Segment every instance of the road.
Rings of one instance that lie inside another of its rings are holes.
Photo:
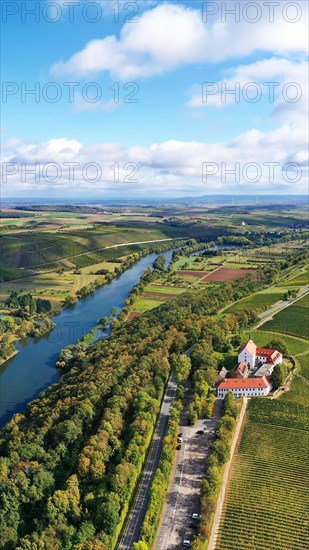
[[[217,539],[219,531],[222,513],[228,482],[230,471],[235,450],[243,423],[248,402],[248,398],[244,397],[241,411],[238,420],[233,440],[230,451],[230,458],[225,467],[222,484],[219,495],[217,500],[217,504],[213,522],[212,529],[209,540],[208,545],[208,550],[215,550],[216,546]]]
[[[173,550],[181,548],[184,537],[192,540],[194,532],[194,521],[192,521],[192,514],[199,511],[200,501],[200,487],[206,471],[206,459],[215,436],[214,432],[220,415],[222,400],[216,400],[215,416],[210,419],[199,420],[195,426],[187,426],[186,413],[182,417],[180,432],[183,438],[182,449],[178,451],[170,485],[168,490],[162,515],[162,520],[154,546],[154,550]],[[200,435],[195,432],[203,429],[205,435]]]
[[[258,315],[258,317],[262,322],[258,323],[258,325],[254,328],[258,328],[266,321],[271,319],[273,314],[286,308],[293,304],[299,299],[307,293],[309,289],[309,285],[307,285],[307,286],[300,290],[296,297],[295,298],[290,300],[282,301],[266,311],[263,312]]]
[[[160,460],[164,438],[167,430],[170,412],[176,393],[176,383],[172,375],[167,386],[161,409],[153,438],[146,463],[144,468],[135,499],[117,550],[130,550],[134,542],[138,541],[140,537],[141,527],[146,513],[149,500],[149,490]]]

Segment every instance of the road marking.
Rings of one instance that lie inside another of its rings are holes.
[[[135,528],[139,523],[139,519],[142,513],[146,514],[145,503],[152,480],[152,477],[155,475],[157,468],[153,468],[152,463],[155,465],[159,454],[161,454],[161,444],[168,425],[170,409],[171,409],[177,388],[175,381],[172,379],[167,383],[171,385],[167,387],[163,400],[157,424],[155,428],[147,460],[143,469],[140,482],[124,531],[119,544],[119,550],[125,550],[131,548],[135,534]],[[131,538],[126,542],[127,537]]]

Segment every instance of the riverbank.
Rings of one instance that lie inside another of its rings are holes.
[[[140,278],[146,269],[152,266],[158,254],[154,252],[145,256],[119,276],[103,286],[95,289],[88,295],[79,300],[73,305],[64,309],[58,316],[51,318],[56,326],[50,333],[37,340],[29,338],[30,339],[16,343],[18,353],[11,359],[5,362],[0,371],[0,394],[1,410],[0,425],[4,425],[15,413],[23,411],[29,402],[36,398],[40,392],[59,380],[60,374],[56,367],[56,362],[62,349],[79,341],[97,325],[100,318],[109,316],[114,307],[118,314],[123,308],[132,288],[139,282]],[[173,248],[163,253],[169,265],[173,254]],[[102,338],[106,338],[110,332],[102,331]]]
[[[50,313],[44,316],[43,320],[49,321],[53,318],[61,314],[67,307],[71,307],[84,297],[93,293],[95,289],[104,287],[114,280],[118,278],[128,269],[135,265],[141,259],[152,253],[151,248],[128,254],[122,258],[120,262],[105,262],[112,267],[113,271],[103,270],[105,274],[95,273],[99,276],[93,281],[91,281],[75,290],[67,293],[63,298],[62,302],[56,306],[52,302]],[[22,335],[17,337],[15,333],[11,332],[6,327],[5,334],[14,338],[11,343],[18,343],[22,345],[22,342],[34,336],[39,337],[46,335],[55,327],[47,326],[43,333],[33,334],[36,329],[35,325],[42,320],[42,316],[34,317],[22,319],[22,321],[26,321],[25,325],[30,325],[23,328]],[[163,239],[130,243],[123,243],[106,247],[106,249],[142,244],[157,244],[161,246],[154,253],[164,252],[173,249],[177,240],[180,245],[185,245],[186,240],[182,238],[170,238],[168,239]],[[0,359],[0,366],[4,364],[14,357],[15,351],[3,359]],[[14,320],[14,314],[10,314],[6,308],[6,317]],[[99,270],[100,263],[96,266]],[[76,276],[80,275],[77,272]],[[96,264],[92,267],[95,268]]]
[[[19,353],[19,350],[14,350],[14,352],[4,359],[0,359],[0,367],[4,364],[10,360],[16,355]]]

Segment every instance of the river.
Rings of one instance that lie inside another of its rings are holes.
[[[139,260],[135,265],[127,270],[118,278],[102,287],[95,289],[93,293],[80,300],[74,305],[65,309],[58,315],[52,318],[56,326],[50,333],[37,340],[30,338],[25,341],[17,343],[16,347],[20,352],[0,367],[0,426],[4,425],[17,412],[22,412],[30,401],[37,397],[39,393],[59,379],[59,372],[55,365],[61,350],[67,346],[75,343],[95,326],[99,318],[109,316],[113,308],[117,308],[117,313],[123,308],[132,288],[138,283],[143,272],[152,265],[157,256],[155,252]],[[166,267],[171,263],[173,249],[163,253],[167,260]],[[109,332],[104,332],[101,337],[107,337]]]

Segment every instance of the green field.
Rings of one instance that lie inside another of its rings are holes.
[[[220,525],[216,550],[306,550],[309,545],[309,525],[308,519],[309,499],[308,489],[309,479],[309,463],[308,459],[309,437],[309,357],[307,341],[280,333],[262,330],[254,330],[251,335],[258,346],[265,346],[272,338],[283,338],[288,345],[289,353],[295,356],[298,367],[289,389],[278,400],[252,398],[249,403],[245,426],[238,448],[234,457]],[[296,304],[286,309],[291,316],[291,325],[294,321],[294,316],[301,314],[308,304],[307,295]]]
[[[278,332],[271,330],[264,330],[265,325],[260,329],[251,331],[252,338],[257,345],[261,347],[265,346],[269,341],[275,338],[284,339],[288,346],[288,351],[290,355],[296,355],[302,353],[306,353],[308,350],[308,345],[306,341],[302,339],[296,337],[284,335]],[[244,340],[249,338],[247,333]]]
[[[309,351],[308,353],[298,357],[298,362],[300,363],[301,371],[301,375],[307,379],[309,383]]]
[[[143,313],[144,312],[149,311],[160,305],[162,305],[163,301],[159,300],[150,299],[142,298],[138,298],[134,303],[131,309],[132,311],[137,312]]]
[[[287,290],[280,287],[272,287],[269,289],[267,289],[246,298],[235,303],[227,309],[226,308],[225,313],[234,313],[247,310],[260,309],[267,309],[271,307],[278,302],[284,299],[284,295]]]
[[[308,521],[309,495],[307,490],[309,482],[308,445],[308,409],[297,403],[253,398],[250,402],[245,426],[239,446],[233,461],[229,484],[226,497],[216,550],[306,550],[309,545],[309,525]],[[303,416],[303,421],[297,419],[299,415]]]
[[[282,282],[282,286],[287,286],[287,287],[292,285],[297,286],[299,285],[300,286],[304,285],[309,284],[309,270],[308,266],[307,266],[305,271],[301,273],[295,277],[286,281],[283,284]]]
[[[144,290],[147,292],[156,292],[164,294],[173,294],[177,295],[182,293],[186,290],[185,289],[177,288],[170,286],[156,285],[152,284],[147,286]]]
[[[305,338],[309,338],[309,323],[308,325],[309,317],[309,294],[275,315],[274,319],[263,324],[263,330],[273,330],[285,334],[289,334]]]
[[[280,401],[291,402],[297,403],[301,405],[308,406],[309,404],[309,353],[297,357],[297,364],[299,368],[293,378],[291,386],[289,391],[284,393],[280,398]]]
[[[61,263],[64,259],[68,259],[78,267],[82,267],[103,261],[118,255],[117,249],[102,250],[110,246],[114,246],[118,244],[140,242],[152,240],[162,240],[170,237],[170,229],[164,227],[162,231],[152,227],[130,228],[112,226],[94,229],[72,230],[59,232],[31,233],[21,233],[8,236],[0,234],[0,243],[2,254],[3,268],[12,269],[10,268],[26,269],[41,268]],[[136,245],[137,249],[141,249],[143,245]],[[174,227],[171,232],[175,234]],[[123,255],[127,250],[123,249]]]

